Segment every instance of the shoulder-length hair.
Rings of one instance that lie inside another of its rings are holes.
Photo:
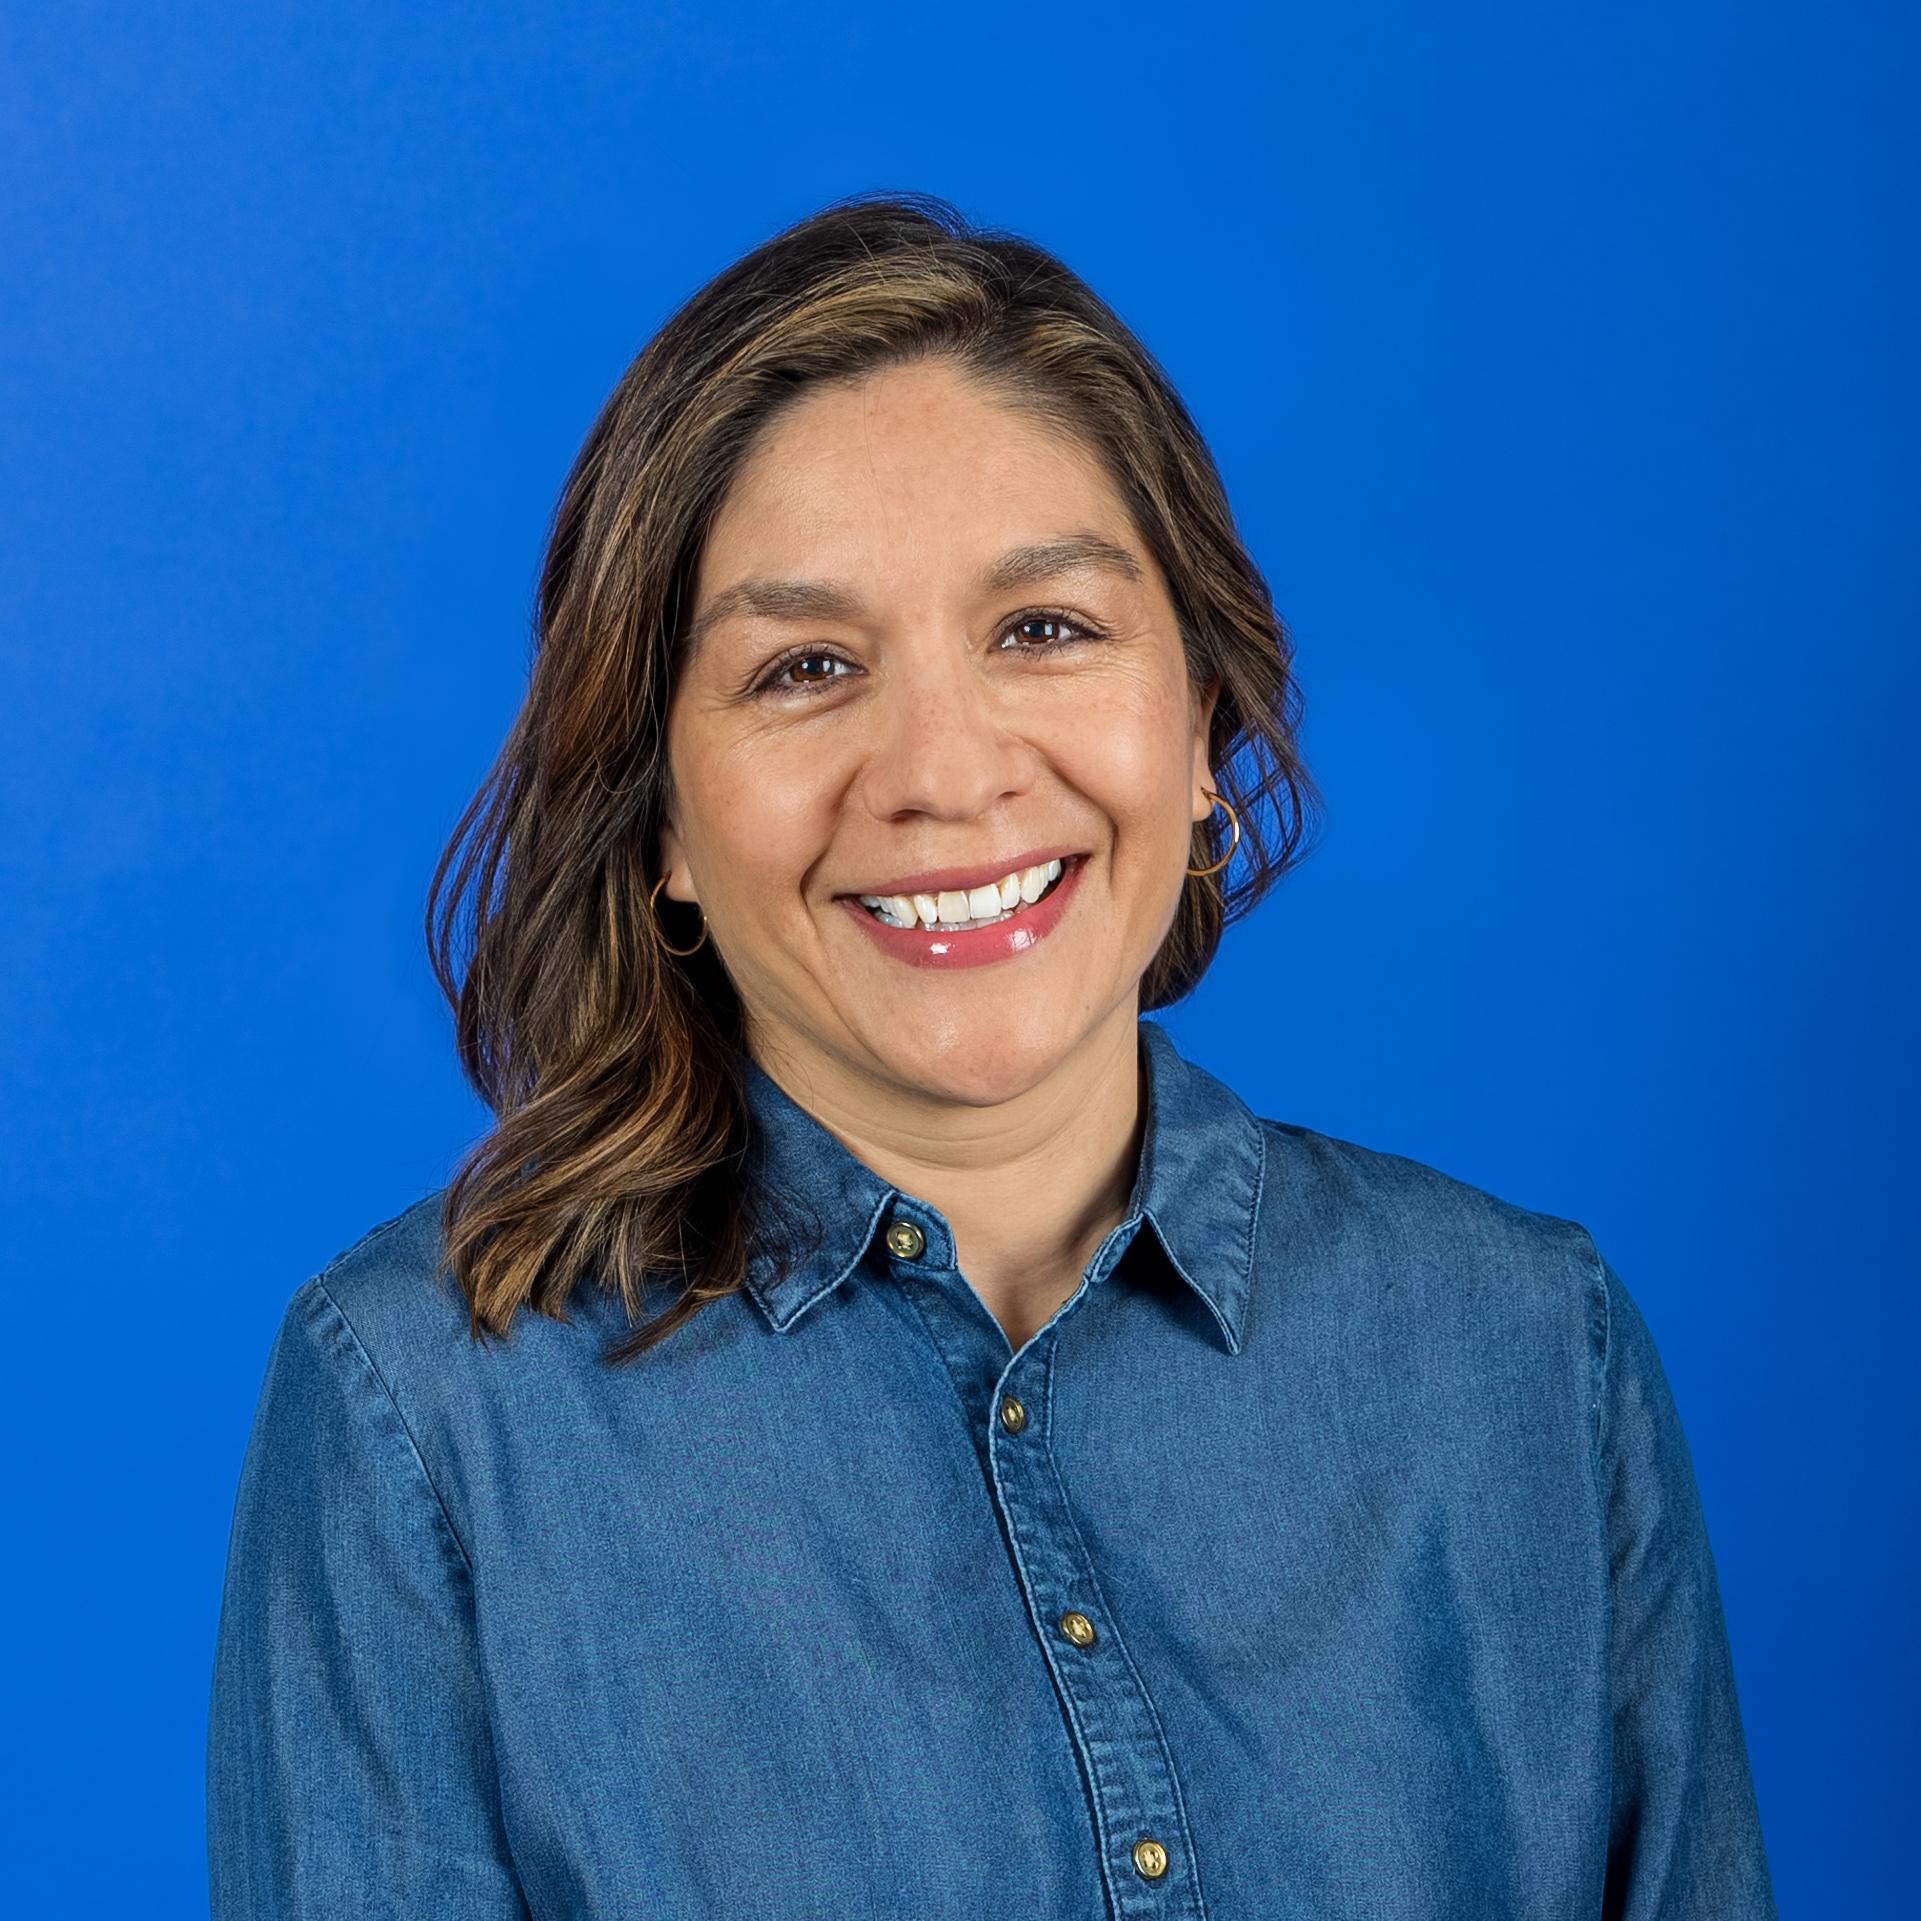
[[[523,1304],[559,1320],[582,1275],[619,1294],[632,1327],[652,1287],[668,1285],[666,1309],[602,1356],[612,1366],[633,1359],[742,1282],[755,1250],[784,1245],[778,1205],[751,1188],[742,1008],[711,943],[677,959],[698,923],[664,934],[649,901],[667,781],[666,724],[702,540],[746,455],[806,387],[939,354],[1009,403],[1073,433],[1098,456],[1167,580],[1194,686],[1220,685],[1209,738],[1215,785],[1242,822],[1231,864],[1185,885],[1171,929],[1141,981],[1143,1012],[1177,1001],[1204,974],[1226,926],[1250,910],[1313,843],[1321,798],[1296,749],[1301,703],[1290,636],[1237,532],[1213,458],[1165,372],[1119,317],[1057,258],[1021,237],[976,226],[935,196],[856,194],[798,221],[728,267],[677,308],[627,368],[587,433],[553,513],[537,593],[529,687],[508,737],[435,866],[425,920],[434,973],[452,1008],[460,1063],[498,1122],[463,1158],[441,1201],[444,1258],[470,1307],[470,1332],[505,1334]],[[1190,866],[1209,866],[1228,845],[1219,811],[1195,827]],[[468,935],[464,975],[454,956],[462,928]]]

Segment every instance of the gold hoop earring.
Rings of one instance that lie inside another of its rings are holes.
[[[667,953],[676,957],[686,957],[698,951],[707,939],[707,925],[703,911],[701,936],[690,948],[676,948],[667,942],[664,935],[660,936],[662,945]],[[649,896],[650,909],[654,915],[658,934],[659,926],[656,902],[661,888],[668,876],[663,875],[655,884]]]
[[[1185,870],[1190,877],[1201,877],[1213,873],[1226,866],[1238,844],[1240,832],[1238,817],[1235,811],[1225,799],[1212,790],[1203,790],[1214,804],[1227,813],[1231,827],[1231,836],[1228,849],[1219,860],[1208,866],[1197,869],[1190,867]]]

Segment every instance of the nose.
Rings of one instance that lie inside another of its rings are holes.
[[[917,815],[957,821],[980,817],[1001,800],[1024,790],[1032,778],[1033,748],[1018,735],[1004,695],[969,662],[961,648],[950,648],[938,658],[892,674],[883,699],[870,710],[874,723],[859,784],[866,807],[882,821]]]

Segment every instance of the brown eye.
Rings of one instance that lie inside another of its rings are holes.
[[[845,677],[835,670],[850,665],[840,656],[815,649],[791,653],[773,664],[753,690],[756,694],[809,693],[830,685],[833,680]]]
[[[1077,617],[1061,611],[1041,609],[1020,614],[1003,632],[1016,638],[1020,644],[1010,647],[1006,651],[1036,654],[1051,653],[1097,636],[1097,630]]]

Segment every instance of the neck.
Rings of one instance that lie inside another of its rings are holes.
[[[755,1049],[762,1066],[810,1112],[860,1160],[886,1181],[938,1209],[953,1230],[961,1272],[1017,1348],[1075,1290],[1087,1261],[1124,1214],[1137,1166],[1145,1111],[1138,1050],[1137,1006],[1132,1001],[1115,1010],[1053,1074],[1013,1099],[984,1108],[963,1106],[846,1073],[830,1060],[788,1065]]]

